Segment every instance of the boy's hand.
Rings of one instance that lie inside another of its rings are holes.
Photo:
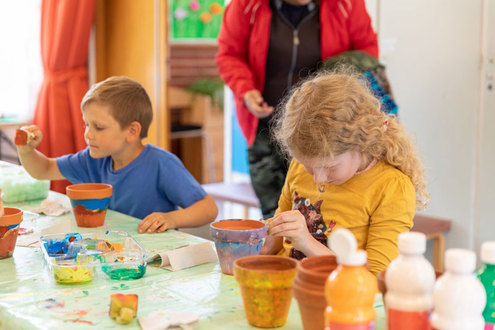
[[[138,232],[141,233],[146,233],[144,232],[151,233],[156,232],[160,233],[166,231],[164,230],[176,228],[175,222],[172,218],[168,213],[154,212],[145,217],[142,221],[138,226]]]
[[[21,127],[21,130],[27,131],[30,136],[28,140],[27,139],[27,144],[23,146],[18,146],[20,145],[16,146],[21,150],[26,148],[33,149],[37,148],[41,142],[43,137],[43,135],[41,131],[38,126],[34,125],[28,125],[30,126],[25,126]]]
[[[280,213],[272,218],[267,220],[268,234],[277,237],[287,237],[292,242],[295,249],[304,251],[314,240],[313,236],[309,232],[305,218],[298,210],[293,210]]]

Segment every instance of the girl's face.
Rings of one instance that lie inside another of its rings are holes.
[[[335,185],[339,185],[344,183],[354,176],[360,169],[362,162],[362,157],[360,152],[356,150],[352,150],[343,153],[337,156],[330,162],[325,162],[324,159],[318,158],[312,158],[298,157],[294,154],[294,158],[303,165],[306,171],[313,176],[315,183],[330,183]]]
[[[84,134],[85,140],[90,149],[90,155],[94,158],[100,158],[110,156],[116,156],[125,148],[127,134],[127,130],[121,128],[119,123],[115,120],[110,111],[110,106],[98,104],[99,103],[90,103],[83,109],[83,119],[85,123],[85,132]]]

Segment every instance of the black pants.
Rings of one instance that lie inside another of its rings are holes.
[[[275,142],[271,140],[268,124],[260,120],[254,144],[248,147],[248,157],[251,182],[255,192],[260,202],[263,218],[266,219],[272,217],[278,206],[278,203],[282,188],[284,184],[289,164],[289,160],[282,156]]]

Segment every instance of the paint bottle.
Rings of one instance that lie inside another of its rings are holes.
[[[478,271],[478,277],[483,285],[485,289],[487,300],[486,306],[483,312],[483,316],[485,321],[485,330],[495,330],[495,241],[491,241],[489,242],[484,242],[481,247],[481,260],[483,264]]]
[[[473,251],[462,249],[448,249],[445,255],[445,263],[446,271],[443,275],[439,277],[434,286],[433,297],[434,306],[430,321],[431,326],[435,329],[440,330],[484,330],[484,320],[482,314],[486,301],[486,295],[483,286],[474,273],[476,262],[476,256]]]
[[[327,307],[325,311],[325,329],[338,330],[371,330],[375,328],[376,313],[374,307],[374,299],[377,292],[377,281],[374,275],[369,272],[365,266],[367,259],[367,255],[365,251],[361,250],[357,250],[357,243],[353,234],[347,229],[340,228],[334,231],[331,235],[329,241],[329,247],[336,254],[338,266],[328,277],[325,287],[325,294],[327,303]]]
[[[387,322],[389,330],[423,330],[428,328],[428,322],[429,315],[433,306],[433,289],[435,281],[435,273],[432,266],[423,255],[426,249],[426,238],[424,234],[415,232],[402,233],[398,237],[398,242],[399,256],[391,262],[386,272],[385,279],[387,290],[384,300],[387,311]]]

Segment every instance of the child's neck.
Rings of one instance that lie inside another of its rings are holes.
[[[375,166],[377,162],[377,160],[376,158],[368,159],[367,157],[365,158],[364,158],[358,170],[355,174],[360,174],[366,172]]]
[[[145,148],[141,141],[130,145],[117,155],[112,155],[113,164],[112,167],[113,170],[118,170],[128,165],[138,157]]]

